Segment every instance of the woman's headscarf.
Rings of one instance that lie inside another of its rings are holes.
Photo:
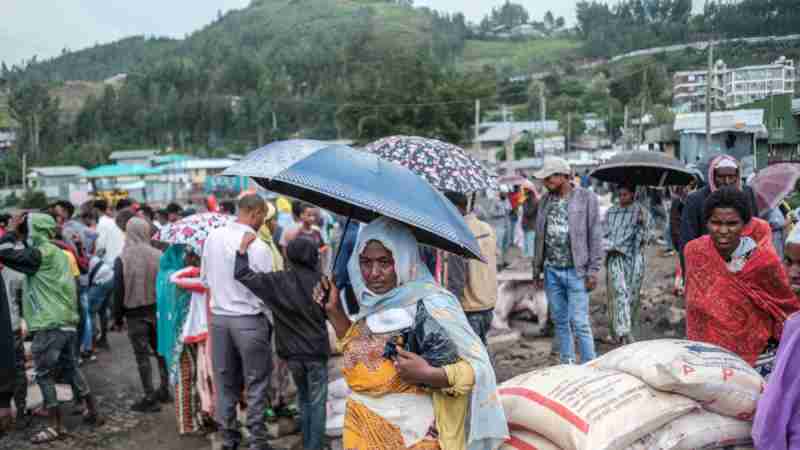
[[[718,168],[735,168],[740,176],[741,175],[739,162],[733,157],[729,155],[720,155],[710,160],[708,172],[708,183],[712,192],[713,192],[720,188],[716,185],[715,172]],[[737,181],[737,188],[741,190],[742,188],[741,177]]]
[[[267,245],[271,252],[273,265],[273,270],[278,271],[284,270],[284,266],[283,255],[276,245],[271,232],[267,224],[269,221],[274,220],[277,213],[276,208],[271,203],[267,202],[267,213],[264,220],[264,224],[258,229],[258,237]]]
[[[125,293],[124,303],[126,308],[136,308],[156,304],[156,279],[158,274],[161,252],[151,246],[151,226],[142,218],[134,217],[127,221],[125,243],[120,257],[123,265],[123,277]]]
[[[416,239],[406,225],[384,218],[379,218],[363,228],[359,235],[357,243],[348,265],[348,270],[353,289],[361,308],[354,320],[359,320],[380,311],[409,306],[422,301],[430,316],[440,324],[456,347],[460,357],[470,364],[475,374],[475,379],[468,416],[469,423],[467,445],[468,450],[496,449],[508,436],[507,422],[497,394],[495,374],[484,346],[469,324],[458,300],[449,292],[435,285],[432,276],[421,260]],[[360,256],[370,241],[378,241],[391,252],[394,260],[398,286],[385,294],[376,294],[368,290],[360,268]]]

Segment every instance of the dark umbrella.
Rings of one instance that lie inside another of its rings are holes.
[[[380,216],[386,216],[408,225],[421,243],[471,258],[482,259],[479,245],[459,212],[444,196],[424,180],[406,168],[386,161],[371,153],[357,151],[344,145],[330,145],[319,141],[293,140],[273,143],[251,153],[238,163],[226,170],[222,175],[249,176],[265,189],[315,204],[332,212],[366,223]]]
[[[491,173],[478,161],[469,155],[460,147],[438,140],[413,136],[390,136],[366,145],[365,150],[378,155],[382,158],[399,164],[411,170],[424,178],[432,185],[441,191],[451,191],[468,194],[489,189],[497,190],[496,176]]]
[[[681,161],[661,153],[644,151],[626,151],[615,155],[593,171],[591,176],[602,181],[619,184],[630,184],[644,186],[689,185],[694,179],[694,173],[685,166]]]
[[[761,213],[777,207],[785,198],[795,190],[797,184],[800,179],[800,164],[796,163],[780,163],[769,166],[758,172],[752,181],[751,186],[755,194],[758,208]]]

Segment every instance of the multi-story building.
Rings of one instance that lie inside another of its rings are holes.
[[[685,113],[692,112],[699,112],[704,111],[705,107],[708,71],[704,70],[696,70],[694,71],[684,71],[676,72],[673,77],[673,106],[676,111]],[[723,96],[718,83],[712,83],[714,90],[712,93],[712,100],[719,108],[719,102],[722,100]]]
[[[797,74],[793,60],[782,57],[771,64],[729,68],[720,60],[713,67],[711,83],[711,95],[713,110],[728,109],[735,109],[743,105],[774,95],[794,94]],[[705,97],[708,75],[707,71],[684,71],[675,73],[673,77],[673,107],[678,112],[699,112],[705,110]]]

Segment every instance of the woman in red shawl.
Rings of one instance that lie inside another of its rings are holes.
[[[747,195],[738,189],[726,187],[712,193],[705,202],[705,216],[709,234],[689,242],[685,250],[686,263],[687,331],[689,339],[719,345],[737,354],[764,374],[768,374],[786,317],[800,308],[800,304],[791,289],[781,261],[770,242],[768,224],[752,216]]]

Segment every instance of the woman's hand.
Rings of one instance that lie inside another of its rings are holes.
[[[351,324],[350,320],[342,309],[339,297],[340,293],[339,289],[335,286],[335,281],[330,279],[326,276],[323,276],[319,284],[313,289],[313,297],[315,302],[322,307],[334,328],[339,339],[343,338],[346,334]]]
[[[395,367],[401,379],[409,384],[416,385],[426,385],[435,388],[446,388],[450,386],[446,371],[444,369],[432,367],[427,361],[420,356],[414,353],[407,351],[397,346],[397,356],[395,362]]]

